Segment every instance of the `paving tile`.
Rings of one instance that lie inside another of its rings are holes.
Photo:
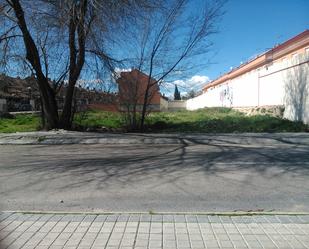
[[[191,249],[210,248],[276,248],[309,248],[309,221],[308,216],[244,216],[236,217],[232,216],[180,215],[107,215],[67,215],[49,214],[25,215],[13,213],[6,214],[0,213],[0,243],[2,247],[10,249],[23,248],[49,249],[66,248],[109,248],[118,249],[122,248],[177,249]]]
[[[220,217],[216,216],[208,216],[209,222],[212,223],[221,223]]]
[[[186,222],[185,216],[183,215],[174,215],[174,219],[176,223],[181,222]]]
[[[299,215],[298,218],[304,223],[305,223],[309,224],[309,215]]]
[[[113,222],[117,221],[117,220],[119,216],[120,215],[109,215],[106,217],[106,221],[109,222]]]

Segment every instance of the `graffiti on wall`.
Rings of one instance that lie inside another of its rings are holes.
[[[231,107],[233,104],[233,91],[232,87],[228,86],[230,85],[226,85],[222,87],[224,88],[220,91],[220,101],[222,105],[222,106],[226,106]]]

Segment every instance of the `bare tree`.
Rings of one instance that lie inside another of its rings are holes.
[[[144,94],[146,89],[148,85],[148,75],[145,74],[136,69],[134,69],[128,72],[121,72],[117,80],[119,91],[119,95],[120,109],[124,114],[125,119],[127,125],[130,130],[138,130],[140,127],[140,114],[142,110],[144,102]],[[149,90],[149,94],[147,101],[147,107],[151,104],[153,99],[156,99],[156,103],[158,101],[159,89],[158,84],[152,86]],[[153,78],[152,81],[156,81]],[[150,110],[150,108],[147,109]]]
[[[196,97],[198,95],[197,91],[196,91],[193,89],[191,89],[186,95],[182,97],[182,100],[186,100]]]
[[[47,129],[56,128],[70,128],[72,123],[73,115],[72,109],[75,85],[83,73],[89,73],[90,68],[99,63],[104,70],[111,70],[116,62],[111,55],[111,45],[114,41],[115,34],[124,27],[123,22],[138,18],[142,12],[156,7],[157,0],[120,0],[116,1],[110,0],[40,0],[35,1],[25,0],[0,0],[0,21],[6,24],[0,27],[0,42],[4,49],[1,55],[3,65],[8,67],[14,63],[13,59],[21,59],[35,75],[41,96],[44,115]],[[55,95],[64,84],[66,90],[62,114],[58,117],[58,109]],[[55,79],[55,84],[51,85],[49,80],[50,76]]]
[[[208,53],[211,46],[210,36],[217,32],[217,25],[219,20],[223,13],[222,9],[225,1],[217,0],[205,0],[201,1],[179,0],[172,0],[167,3],[162,11],[153,13],[137,27],[139,28],[134,31],[136,39],[133,40],[134,47],[138,48],[128,64],[130,68],[134,67],[148,75],[147,86],[144,93],[143,104],[141,112],[140,129],[144,130],[145,118],[148,112],[149,99],[151,95],[150,89],[156,85],[160,86],[175,76],[175,73],[180,73],[184,76],[185,72],[191,71],[207,61],[205,57],[201,62],[196,61],[197,57],[201,61],[201,57]]]

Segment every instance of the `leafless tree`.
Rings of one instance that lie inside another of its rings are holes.
[[[43,109],[46,120],[46,128],[71,128],[73,115],[72,110],[75,86],[81,75],[89,72],[89,68],[98,63],[105,69],[111,70],[117,61],[112,58],[112,45],[115,41],[116,35],[124,26],[125,22],[137,20],[142,12],[157,8],[159,1],[149,0],[48,0],[0,0],[0,19],[1,23],[0,34],[0,43],[3,49],[0,55],[2,59],[2,66],[7,67],[17,66],[17,59],[21,59],[35,75],[41,96]],[[64,83],[66,91],[62,113],[58,116],[58,109],[55,95]],[[51,85],[49,80],[50,76],[55,79],[55,84]]]
[[[187,100],[195,97],[198,95],[197,91],[196,91],[193,89],[191,89],[186,95],[182,97],[183,100]]]
[[[124,115],[127,127],[130,130],[138,130],[140,127],[140,121],[141,113],[144,102],[144,94],[146,89],[148,85],[148,76],[138,70],[135,69],[129,72],[121,72],[117,77],[117,81],[119,90],[119,94],[120,110]],[[149,106],[152,100],[155,96],[158,97],[159,88],[157,84],[150,87],[147,102],[147,106]],[[148,112],[150,109],[148,107]]]
[[[200,66],[207,60],[205,56],[202,62],[195,61],[208,53],[212,44],[210,38],[213,34],[217,32],[217,25],[223,13],[224,0],[204,0],[200,1],[180,0],[173,0],[168,2],[161,11],[151,13],[146,20],[136,26],[137,30],[133,30],[135,39],[132,41],[133,47],[137,48],[135,53],[129,61],[128,67],[135,68],[147,74],[148,78],[147,86],[144,95],[144,100],[141,112],[140,129],[144,129],[146,115],[148,112],[149,99],[151,95],[150,90],[155,84],[160,86],[175,76],[175,73],[184,75],[185,72],[191,71]]]

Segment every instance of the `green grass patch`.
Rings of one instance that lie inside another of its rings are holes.
[[[86,112],[76,114],[74,120],[74,124],[85,127],[100,127],[115,128],[119,128],[123,126],[124,124],[123,116],[119,113],[110,112],[95,110],[91,110]]]
[[[19,114],[14,116],[14,118],[0,118],[0,132],[3,133],[24,132],[31,131],[35,131],[39,129],[40,125],[40,118],[38,115],[32,114]]]
[[[224,133],[247,132],[305,132],[309,130],[308,126],[300,122],[295,122],[266,115],[246,116],[242,113],[228,108],[206,108],[195,111],[186,111],[170,112],[154,113],[150,114],[147,120],[147,124],[153,131],[166,132],[200,133]]]
[[[266,132],[309,132],[309,126],[299,122],[295,122],[266,115],[247,116],[240,112],[227,108],[206,108],[195,111],[185,111],[169,112],[151,113],[146,120],[147,132],[155,132],[209,133]],[[92,127],[121,128],[125,127],[125,123],[124,116],[120,113],[107,112],[96,110],[92,110],[84,113],[79,113],[75,115],[74,124],[83,128]],[[4,118],[0,120],[0,131],[5,133],[14,132],[33,131],[38,130],[40,123],[40,119],[39,115],[21,114],[12,119]]]

